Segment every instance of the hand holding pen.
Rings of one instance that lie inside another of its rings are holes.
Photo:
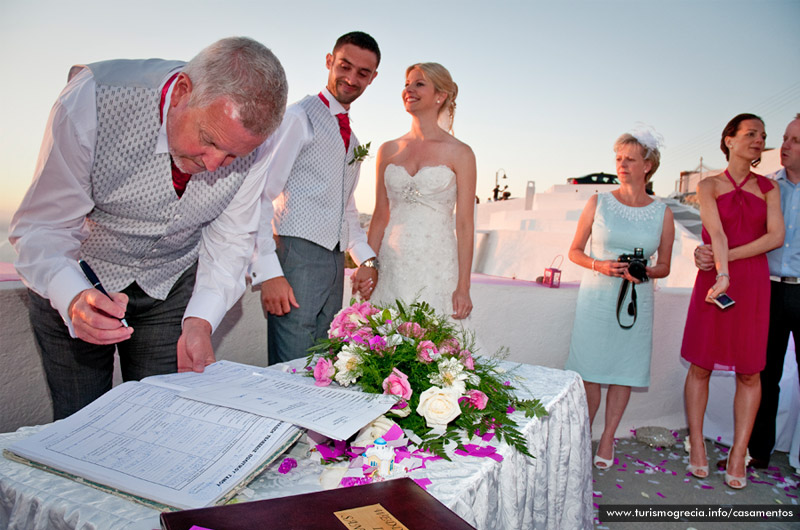
[[[93,287],[80,292],[70,304],[68,311],[76,337],[90,343],[97,344],[113,344],[129,339],[134,329],[129,327],[124,317],[128,299],[127,295],[120,293],[109,294],[103,287],[96,275],[85,261],[79,260],[80,267]]]

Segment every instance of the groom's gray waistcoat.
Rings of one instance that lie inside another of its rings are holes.
[[[214,172],[205,172],[192,176],[182,197],[178,198],[172,182],[170,155],[154,153],[161,124],[159,113],[161,86],[169,72],[183,66],[182,62],[152,59],[107,61],[88,65],[96,81],[97,137],[93,164],[90,175],[91,191],[94,207],[86,218],[90,234],[81,247],[81,255],[93,267],[108,291],[118,291],[135,282],[151,297],[164,300],[180,275],[197,261],[202,229],[219,216],[239,189],[254,159],[252,154]]]
[[[345,209],[354,189],[357,180],[359,163],[348,164],[358,143],[355,134],[351,135],[349,148],[346,153],[340,133],[338,121],[317,95],[306,97],[297,103],[307,114],[313,133],[313,139],[301,149],[295,161],[282,194],[274,201],[275,213],[273,219],[274,229],[278,235],[303,238],[331,250],[338,244],[343,252],[346,248],[349,240],[349,228],[345,215]]]

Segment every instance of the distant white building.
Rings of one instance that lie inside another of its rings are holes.
[[[699,181],[705,178],[719,174],[724,170],[720,169],[706,169],[702,164],[699,168],[693,171],[687,171],[681,172],[676,191],[681,194],[695,193],[697,188]],[[776,148],[770,148],[763,152],[761,161],[757,167],[753,168],[753,172],[762,175],[768,175],[777,171],[782,167],[780,161],[780,150]]]

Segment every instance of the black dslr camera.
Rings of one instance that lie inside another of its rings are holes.
[[[623,254],[618,257],[618,262],[629,263],[628,270],[629,274],[635,278],[643,282],[650,281],[646,271],[647,259],[644,257],[642,248],[635,248],[633,254]]]

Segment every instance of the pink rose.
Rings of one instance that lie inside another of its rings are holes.
[[[484,410],[488,402],[488,398],[484,392],[475,389],[471,389],[466,392],[470,404],[479,410]]]
[[[453,338],[449,338],[441,342],[439,348],[439,352],[443,354],[456,355],[458,354],[460,349],[460,345],[457,339]]]
[[[459,355],[463,364],[466,368],[470,370],[474,370],[474,360],[469,350],[462,350]]]
[[[349,339],[351,335],[359,331],[363,334],[362,328],[368,323],[368,317],[378,313],[379,309],[366,302],[354,304],[341,310],[334,318],[332,322],[327,336],[332,339],[336,338],[345,339]]]
[[[438,354],[438,350],[433,342],[429,340],[425,340],[420,342],[417,348],[418,350],[418,354],[417,356],[420,361],[424,363],[431,363]]]
[[[315,386],[327,386],[331,384],[333,376],[335,375],[335,368],[332,362],[328,359],[321,357],[318,360],[314,370]]]
[[[385,394],[400,396],[404,400],[408,400],[412,394],[412,390],[407,376],[396,368],[393,368],[392,373],[384,380],[382,385]]]
[[[398,326],[397,331],[402,335],[412,338],[422,338],[426,330],[417,323],[411,322],[404,322]]]

